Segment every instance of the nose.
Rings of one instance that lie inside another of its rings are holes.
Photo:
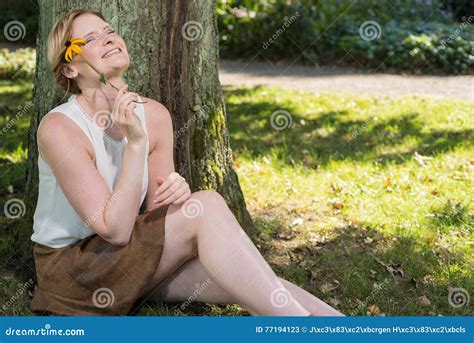
[[[109,34],[105,33],[105,37],[103,45],[112,44],[115,42],[115,41],[112,35],[107,35]]]

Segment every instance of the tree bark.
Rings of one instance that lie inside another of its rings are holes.
[[[91,0],[39,0],[40,13],[37,46],[37,66],[33,99],[35,112],[30,125],[27,180],[25,201],[27,210],[25,220],[30,224],[27,239],[31,233],[31,225],[38,194],[38,154],[36,136],[38,124],[43,116],[58,104],[67,100],[62,91],[56,86],[46,58],[46,40],[49,32],[58,17],[74,8],[87,8],[101,11],[106,18],[124,38],[131,58],[131,63],[125,78],[131,90],[158,100],[167,107],[173,117],[176,170],[179,174],[186,178],[192,190],[215,189],[226,199],[227,203],[241,225],[250,234],[255,233],[255,228],[247,209],[237,176],[232,167],[232,152],[230,148],[224,99],[218,76],[218,32],[214,1],[186,1],[122,0],[102,2]]]

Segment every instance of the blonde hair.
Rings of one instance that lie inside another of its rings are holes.
[[[103,20],[106,21],[103,15],[97,11],[85,9],[79,9],[77,10],[72,10],[60,17],[48,35],[47,44],[47,58],[54,75],[56,82],[67,92],[75,94],[81,93],[76,81],[68,78],[62,74],[63,67],[67,62],[64,56],[66,49],[65,44],[67,40],[72,39],[72,24],[74,19],[83,14],[92,14],[97,16]]]

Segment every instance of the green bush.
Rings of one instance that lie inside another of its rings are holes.
[[[259,2],[251,0],[219,0],[217,9],[220,38],[220,53],[222,58],[258,58],[264,60],[298,59],[300,63],[333,65],[337,60],[339,65],[351,65],[378,70],[393,69],[397,71],[424,72],[438,72],[466,74],[472,71],[473,57],[472,37],[474,32],[471,26],[466,23],[454,23],[449,13],[436,10],[440,3],[435,1],[429,6],[409,0],[401,0],[396,2],[370,0],[354,2],[346,1],[298,1],[298,4],[279,0],[271,0]],[[362,39],[360,32],[361,25],[372,20],[381,28],[379,38],[370,41]],[[426,17],[432,20],[425,24]]]
[[[314,12],[310,10],[302,10],[300,6],[284,4],[278,1],[272,0],[266,2],[244,1],[227,1],[225,7],[220,0],[217,10],[221,34],[219,50],[221,56],[225,58],[240,57],[252,57],[260,51],[260,58],[278,59],[291,58],[300,51],[298,46],[309,45],[319,36],[319,29],[313,26],[315,20],[312,16]],[[309,51],[310,57],[317,58],[313,53]]]
[[[0,49],[0,79],[32,79],[35,71],[36,55],[35,49],[31,48],[24,48],[11,52],[7,49]]]
[[[468,38],[473,32],[472,28],[468,26],[462,27],[458,25],[437,23],[418,24],[413,22],[398,22],[393,20],[384,25],[380,25],[381,31],[380,38],[368,41],[361,39],[358,26],[348,26],[336,45],[332,47],[332,51],[350,51],[351,55],[362,65],[369,68],[376,68],[380,70],[390,69],[403,70],[415,72],[421,70],[432,72],[437,71],[460,74],[468,74],[472,68],[474,60],[474,42]]]
[[[37,0],[2,0],[0,3],[0,27],[2,30],[2,34],[0,34],[0,41],[5,42],[9,42],[3,31],[6,25],[10,22],[15,21],[19,21],[22,25],[19,31],[14,31],[14,36],[20,38],[14,41],[22,44],[31,45],[35,44],[38,28],[38,23],[39,13]]]

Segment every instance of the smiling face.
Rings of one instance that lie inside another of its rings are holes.
[[[86,13],[75,18],[72,24],[72,38],[84,38],[86,42],[82,49],[82,56],[99,72],[105,74],[106,77],[121,76],[128,68],[130,60],[124,41],[118,33],[106,22],[100,18],[92,14]],[[97,81],[99,76],[84,60],[81,56],[75,55],[65,72],[66,77],[76,77],[79,84],[84,81],[91,80]]]

